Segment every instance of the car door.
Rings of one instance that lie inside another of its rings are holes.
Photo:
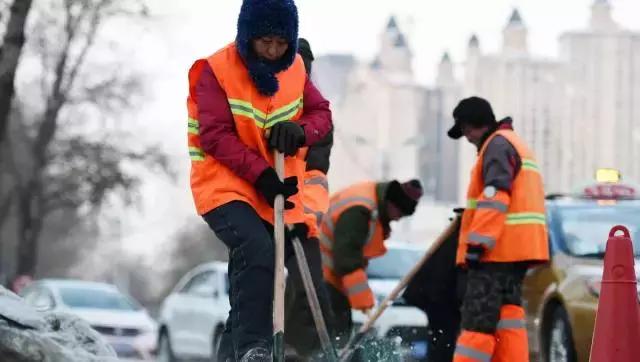
[[[194,322],[195,318],[194,309],[197,303],[197,298],[196,291],[201,283],[206,272],[199,272],[191,276],[180,290],[172,296],[170,307],[171,311],[168,315],[169,320],[167,321],[173,349],[176,354],[181,356],[190,355],[198,355],[198,348],[199,342],[195,339]]]
[[[211,356],[211,348],[213,340],[213,334],[216,323],[219,318],[216,317],[217,301],[220,296],[219,273],[215,271],[208,271],[201,274],[198,281],[189,292],[193,297],[192,299],[193,303],[189,318],[193,332],[192,338],[194,339],[195,349],[197,352],[197,356],[203,357],[207,357]]]
[[[211,313],[217,281],[215,281],[216,275],[211,269],[194,274],[185,285],[174,297],[170,331],[172,335],[172,347],[175,353],[181,356],[196,357],[209,357],[213,325]]]

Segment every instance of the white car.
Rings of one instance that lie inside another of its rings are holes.
[[[20,292],[26,301],[40,311],[50,311],[70,313],[85,320],[110,343],[122,361],[152,361],[156,346],[157,325],[147,312],[135,301],[130,297],[122,293],[114,286],[109,284],[76,280],[54,279],[42,279],[31,284]]]
[[[381,339],[390,339],[397,342],[405,354],[413,360],[422,360],[426,358],[427,348],[427,315],[418,308],[406,305],[400,297],[383,313],[373,326],[377,337]],[[426,251],[423,247],[413,244],[397,242],[385,242],[388,252],[381,257],[370,260],[366,271],[369,279],[369,284],[376,297],[377,304],[381,303],[385,297],[389,295],[399,282],[419,260]],[[355,326],[359,327],[367,320],[367,316],[360,312],[353,309],[352,316]]]
[[[158,352],[158,362],[174,362],[185,359],[205,359],[215,361],[215,355],[230,309],[228,292],[229,287],[227,275],[227,262],[211,262],[197,267],[190,271],[180,280],[171,293],[162,304],[159,317]]]

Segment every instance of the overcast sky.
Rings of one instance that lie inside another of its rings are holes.
[[[529,31],[529,42],[532,53],[547,57],[555,57],[557,50],[557,38],[562,32],[587,28],[592,0],[298,0],[300,19],[300,35],[310,40],[315,56],[332,53],[350,53],[363,60],[370,60],[377,50],[379,36],[391,15],[396,15],[401,30],[406,33],[414,55],[414,70],[419,81],[426,85],[431,84],[436,66],[445,50],[449,51],[454,62],[462,62],[470,34],[477,33],[484,52],[495,52],[500,46],[502,30],[514,8],[518,8]],[[146,251],[162,246],[174,230],[188,220],[196,223],[201,222],[195,215],[188,185],[188,158],[186,150],[186,119],[185,100],[187,87],[186,78],[187,70],[194,60],[212,53],[234,39],[241,0],[150,0],[150,4],[155,17],[146,34],[122,34],[138,44],[137,61],[144,70],[153,76],[152,93],[147,104],[142,105],[139,115],[139,122],[146,125],[144,135],[150,141],[162,143],[174,160],[174,166],[181,176],[176,187],[151,176],[144,190],[145,201],[142,212],[132,211],[123,231],[129,235],[122,241],[133,250]],[[611,0],[614,18],[626,29],[640,30],[640,0]]]

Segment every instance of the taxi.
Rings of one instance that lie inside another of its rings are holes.
[[[633,241],[637,265],[640,258],[640,249],[637,244],[640,240],[640,188],[636,185],[624,182],[619,172],[612,169],[602,169],[597,171],[595,180],[580,187],[571,194],[547,196],[546,206],[550,248],[550,262],[532,269],[528,272],[523,285],[524,306],[527,314],[527,324],[530,348],[535,360],[550,362],[588,362],[602,275],[604,254],[609,231],[615,225],[624,225],[629,229]]]

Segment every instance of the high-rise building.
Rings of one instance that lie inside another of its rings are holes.
[[[613,167],[621,170],[623,177],[640,182],[640,88],[640,33],[625,30],[612,19],[610,2],[603,0],[598,0],[593,3],[589,25],[585,30],[566,32],[560,39],[562,61],[565,65],[566,84],[562,115],[568,127],[563,139],[567,148],[562,176],[574,183],[591,176],[597,167]]]

